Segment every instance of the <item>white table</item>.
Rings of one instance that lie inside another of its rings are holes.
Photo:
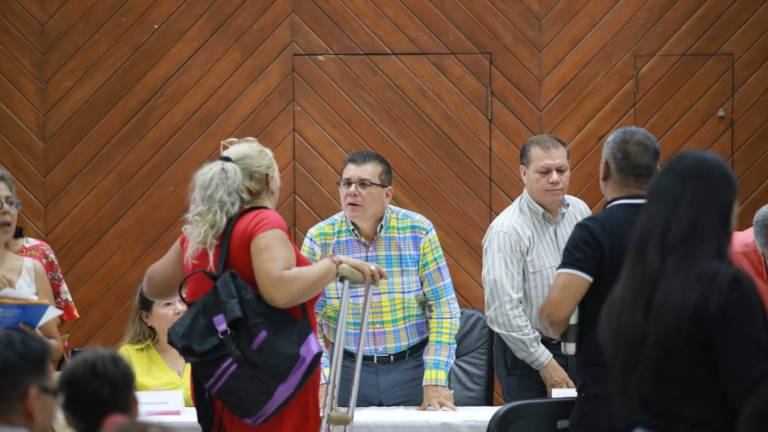
[[[356,409],[353,432],[415,432],[428,431],[451,432],[485,432],[489,421],[492,416],[499,407],[458,407],[456,411],[420,411],[413,407],[367,407]]]
[[[353,432],[419,432],[423,431],[456,432],[486,432],[488,421],[499,407],[459,407],[457,411],[419,411],[414,407],[367,407],[356,409]],[[175,431],[183,432],[199,432],[200,428],[196,421],[196,413],[194,408],[185,408],[184,414],[175,416],[153,416],[140,418],[144,421],[161,424]]]

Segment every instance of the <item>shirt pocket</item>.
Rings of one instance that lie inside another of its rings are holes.
[[[548,270],[553,272],[559,263],[559,259],[556,257],[536,257],[533,256],[526,258],[526,270],[528,274],[533,275],[543,272]]]

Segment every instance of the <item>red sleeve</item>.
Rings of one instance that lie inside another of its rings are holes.
[[[270,209],[253,210],[242,217],[243,221],[238,223],[237,225],[244,224],[244,230],[248,237],[248,243],[252,242],[255,237],[264,232],[274,229],[278,229],[288,234],[288,227],[282,216],[277,211]]]

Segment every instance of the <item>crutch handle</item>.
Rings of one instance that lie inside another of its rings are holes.
[[[364,284],[365,280],[364,274],[347,264],[341,264],[338,268],[337,274],[339,279],[343,282],[345,279],[350,281],[350,284]]]
[[[339,411],[331,411],[328,416],[328,424],[334,426],[346,426],[352,423],[352,419],[347,412]]]

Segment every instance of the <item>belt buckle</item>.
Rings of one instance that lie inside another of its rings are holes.
[[[378,364],[378,357],[380,357],[384,358],[389,357],[389,363],[395,362],[394,361],[394,355],[392,354],[388,354],[390,355],[384,355],[380,356],[376,355],[373,356],[373,362],[376,364]]]

